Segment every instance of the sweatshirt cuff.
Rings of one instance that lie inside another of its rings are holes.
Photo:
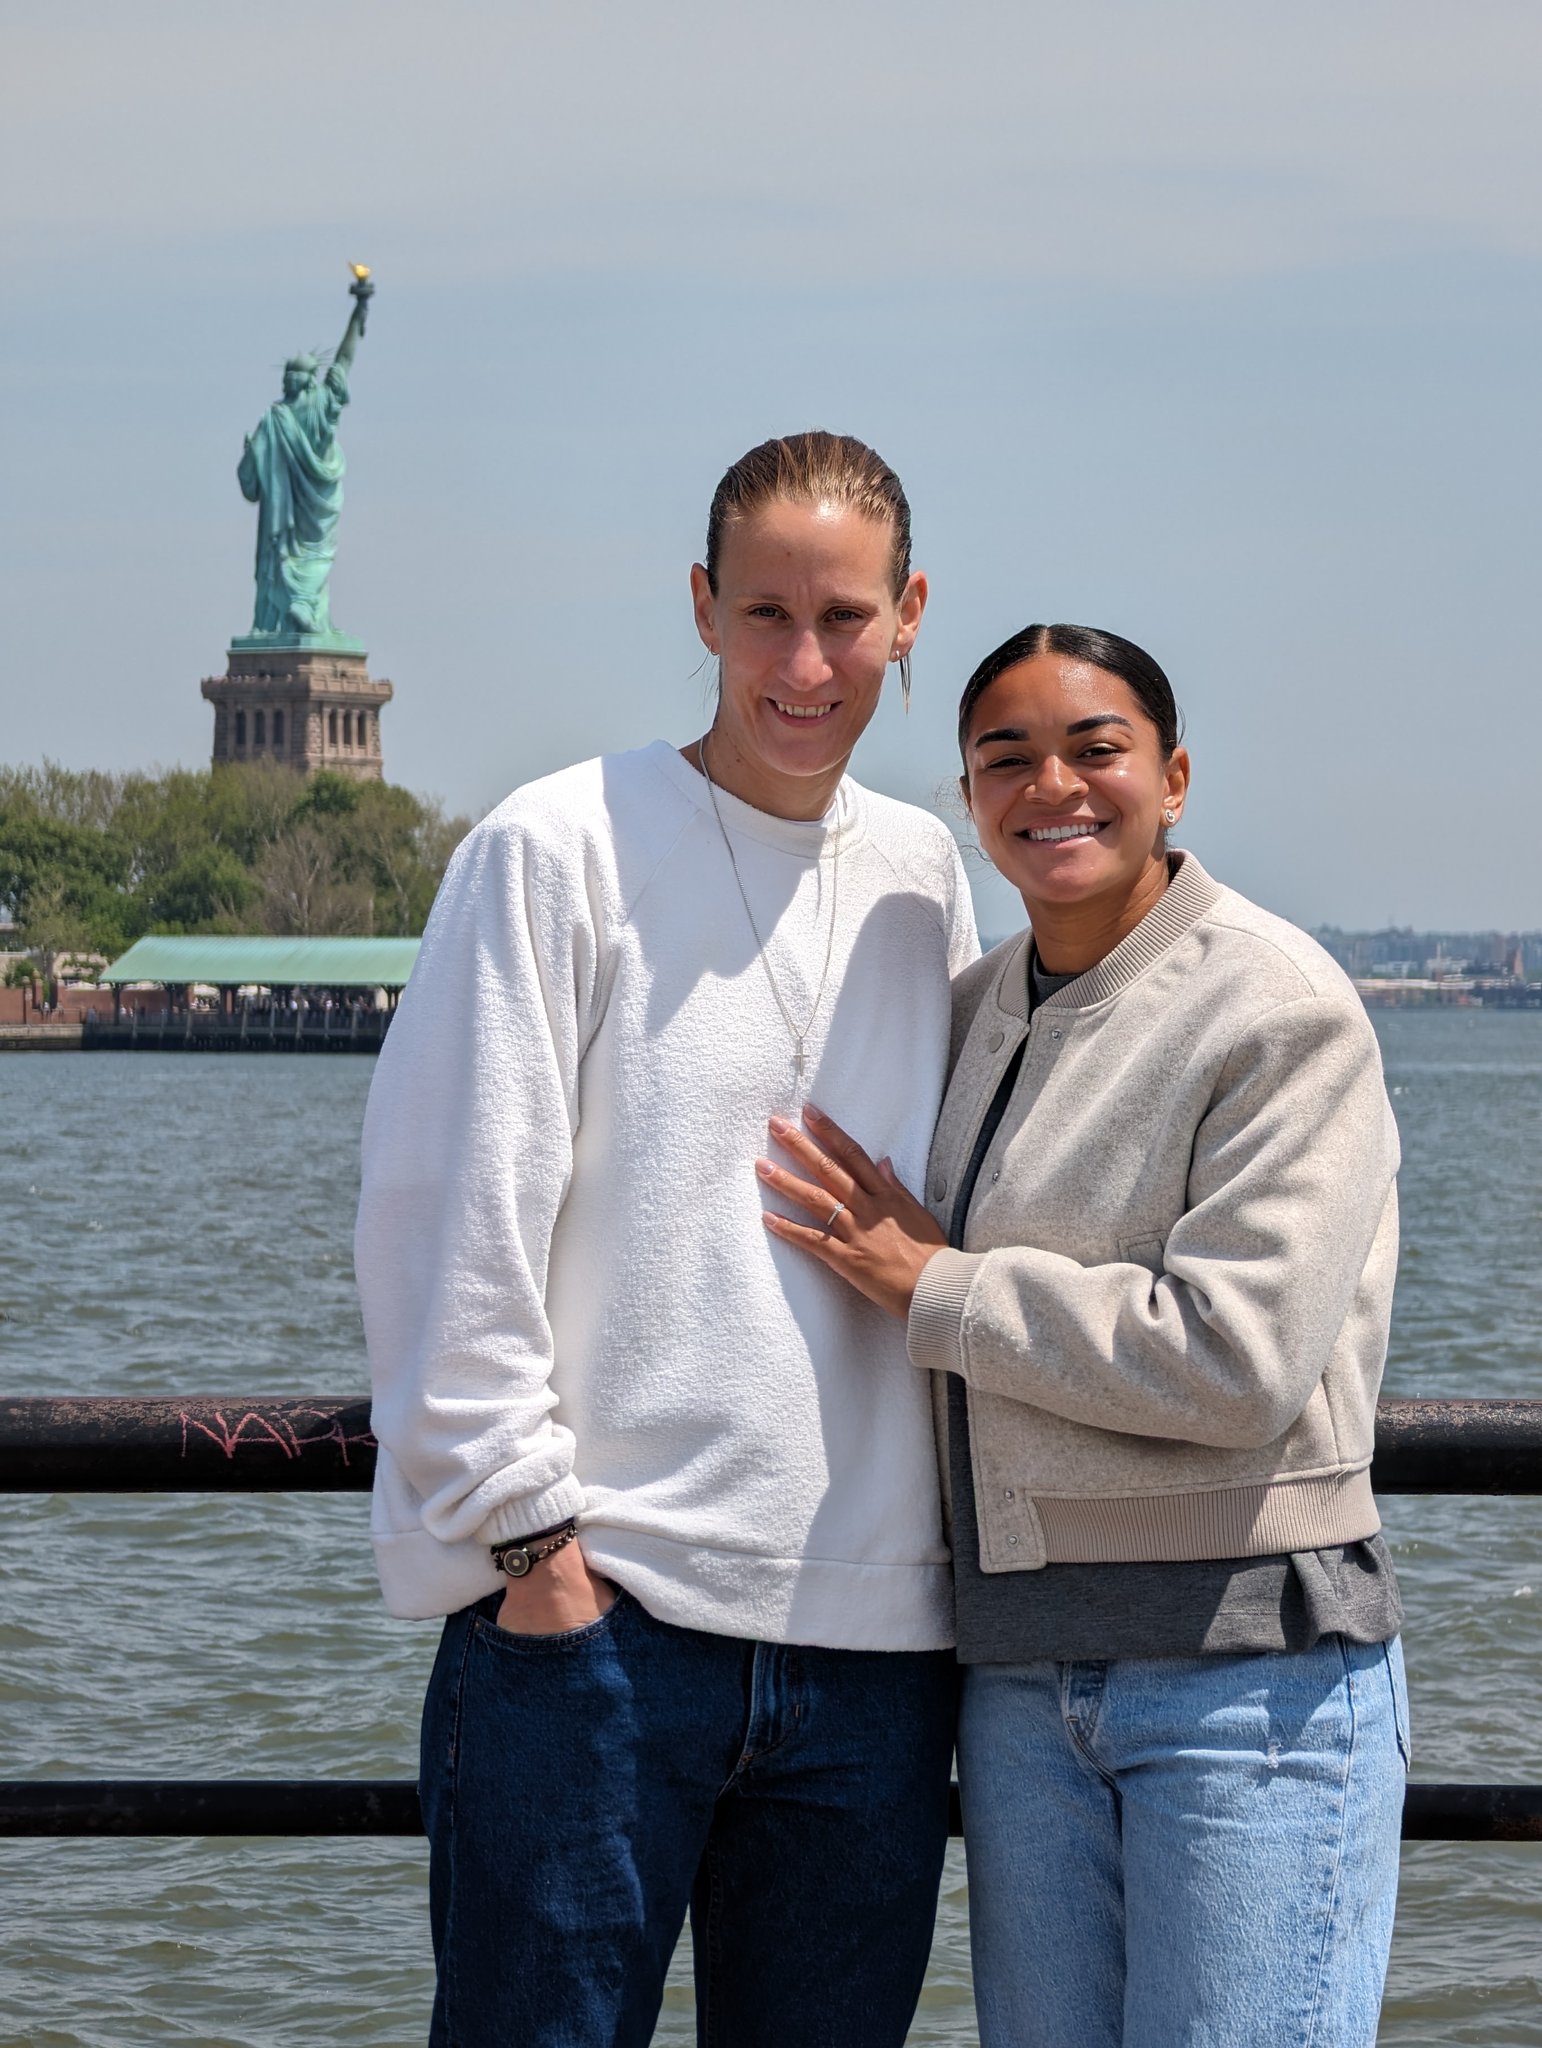
[[[947,1248],[936,1251],[923,1269],[913,1297],[907,1324],[907,1348],[912,1362],[919,1368],[963,1374],[963,1317],[970,1290],[983,1256]]]
[[[579,1515],[584,1507],[584,1489],[575,1477],[570,1474],[537,1494],[519,1495],[504,1504],[488,1517],[476,1532],[475,1541],[487,1546],[518,1541],[522,1538],[553,1527]]]

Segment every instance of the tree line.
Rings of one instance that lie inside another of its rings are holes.
[[[276,761],[259,761],[153,774],[0,766],[0,912],[18,927],[10,944],[37,953],[101,953],[110,960],[147,934],[419,935],[448,859],[471,821],[446,817],[438,804],[397,787],[321,771],[306,779]]]

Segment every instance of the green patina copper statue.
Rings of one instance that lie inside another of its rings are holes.
[[[362,653],[362,645],[338,633],[331,624],[328,591],[342,501],[343,455],[335,434],[339,417],[349,398],[348,375],[374,288],[366,265],[354,265],[354,309],[333,361],[324,370],[314,355],[297,355],[285,365],[283,397],[273,404],[246,441],[237,474],[243,495],[259,507],[255,571],[256,595],[252,633],[231,643],[235,648],[328,648]]]

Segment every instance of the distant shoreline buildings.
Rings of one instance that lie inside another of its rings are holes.
[[[1368,1007],[1476,1007],[1542,1010],[1542,931],[1506,932],[1497,931],[1441,932],[1392,927],[1366,932],[1324,925],[1310,933],[1347,972]],[[987,951],[1007,935],[982,939]]]
[[[1373,932],[1348,932],[1332,926],[1319,928],[1312,934],[1350,975],[1363,1000],[1371,1007],[1451,1006],[1542,1009],[1542,932],[1435,932],[1393,927]]]

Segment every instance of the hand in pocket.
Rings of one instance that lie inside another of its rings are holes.
[[[615,1601],[617,1590],[608,1580],[590,1570],[577,1542],[572,1542],[535,1566],[525,1578],[509,1580],[497,1618],[497,1626],[507,1632],[524,1635],[552,1635],[582,1628],[603,1616]]]

